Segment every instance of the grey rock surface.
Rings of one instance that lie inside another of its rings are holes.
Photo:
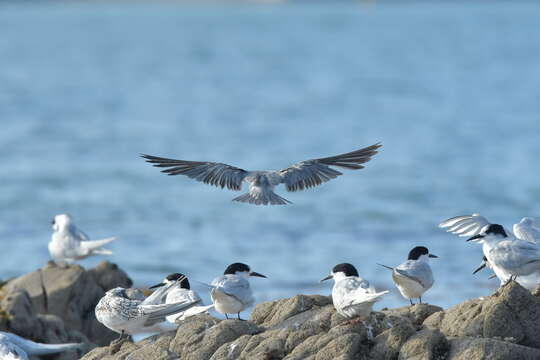
[[[424,321],[424,325],[433,329],[439,329],[446,337],[472,337],[495,338],[518,344],[540,349],[540,304],[540,300],[516,282],[511,283],[499,289],[492,296],[469,300],[455,306],[443,312],[435,313],[430,316]]]
[[[63,268],[49,265],[37,271],[7,282],[0,290],[0,329],[13,332],[35,341],[48,343],[81,342],[87,344],[85,349],[48,357],[55,360],[71,360],[81,358],[85,360],[170,360],[174,359],[191,360],[258,360],[351,360],[355,359],[422,360],[540,359],[540,310],[540,298],[515,283],[511,283],[489,296],[469,300],[445,310],[433,305],[423,304],[373,312],[368,319],[354,322],[344,318],[335,311],[330,296],[301,295],[260,304],[254,309],[249,321],[216,319],[205,313],[183,320],[177,330],[150,337],[137,343],[127,341],[116,347],[108,347],[109,342],[118,336],[97,323],[94,317],[94,306],[107,289],[117,286],[130,287],[132,281],[113,264],[103,262],[94,269],[86,270],[78,266]]]
[[[78,359],[86,352],[97,344],[106,345],[118,335],[105,328],[95,319],[94,310],[96,304],[108,289],[118,286],[129,287],[132,283],[125,273],[109,262],[102,262],[95,268],[86,270],[76,264],[65,267],[59,267],[51,263],[35,271],[4,283],[0,291],[0,330],[14,333],[30,340],[43,343],[57,343],[78,342],[86,344],[78,351],[67,352],[46,358],[66,360]]]

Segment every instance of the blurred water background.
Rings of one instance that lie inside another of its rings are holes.
[[[540,215],[537,204],[540,199],[538,163],[540,148],[540,4],[532,2],[442,2],[350,3],[248,4],[110,3],[0,3],[0,200],[1,278],[6,279],[35,269],[47,262],[51,218],[67,211],[92,238],[118,236],[110,260],[122,266],[139,286],[154,284],[169,272],[182,271],[193,279],[208,282],[232,262],[243,261],[269,278],[252,280],[259,301],[305,293],[329,294],[331,284],[317,283],[337,263],[350,262],[378,287],[394,290],[379,306],[407,305],[395,292],[388,272],[375,263],[398,265],[414,245],[425,245],[441,258],[432,262],[436,283],[423,299],[445,307],[471,297],[487,295],[499,282],[487,279],[488,272],[470,275],[481,259],[481,248],[437,229],[439,221],[456,215],[478,212],[509,227],[523,216]],[[364,170],[347,174],[318,188],[298,193],[276,192],[295,203],[285,207],[257,207],[229,201],[240,194],[215,188],[181,177],[165,177],[138,157],[142,153],[196,160],[220,161],[248,169],[279,169],[301,160],[347,152],[382,140],[384,148]],[[83,260],[83,266],[93,266],[103,258]]]

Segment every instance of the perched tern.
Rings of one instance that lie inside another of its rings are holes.
[[[254,301],[248,278],[252,276],[267,278],[266,276],[252,271],[248,265],[241,263],[233,263],[226,268],[223,275],[213,280],[212,285],[211,296],[215,310],[225,315],[228,320],[228,314],[237,314],[240,321],[240,312],[253,305]]]
[[[153,289],[168,285],[176,282],[160,300],[161,303],[168,303],[166,304],[198,301],[200,305],[191,307],[185,311],[171,315],[166,317],[167,321],[173,323],[201,313],[205,313],[215,306],[213,304],[204,306],[200,297],[196,292],[190,289],[190,284],[188,279],[185,275],[178,273],[174,273],[165,277],[165,279],[160,283],[150,287],[150,289]]]
[[[420,305],[422,302],[421,297],[424,292],[431,288],[434,282],[433,275],[429,262],[429,258],[437,258],[438,256],[429,253],[429,250],[425,247],[419,246],[412,249],[409,253],[408,260],[394,268],[384,265],[378,264],[388,269],[392,270],[392,278],[394,283],[404,298],[409,299],[412,306],[413,304],[412,298],[418,298]]]
[[[484,255],[494,271],[499,270],[509,275],[509,280],[513,280],[520,276],[525,276],[540,271],[540,245],[526,241],[517,239],[513,237],[509,237],[504,228],[498,224],[490,224],[479,234],[470,237],[467,241],[474,241],[482,244]]]
[[[458,216],[448,219],[440,223],[439,226],[449,232],[462,237],[471,237],[482,233],[491,223],[488,219],[476,213],[475,214]],[[530,217],[525,217],[513,225],[513,234],[508,228],[503,228],[509,239],[517,239],[534,243],[540,244],[540,221]],[[484,255],[483,263],[472,273],[475,273],[486,267],[491,268],[499,279],[501,286],[507,283],[511,275],[501,268],[490,263]],[[531,291],[535,291],[540,279],[540,271],[524,276],[519,276],[516,280],[519,284]]]
[[[446,231],[461,237],[469,237],[477,235],[487,228],[491,223],[487,218],[476,213],[469,215],[463,215],[450,218],[440,223],[438,227],[445,229]],[[514,237],[521,240],[532,242],[540,244],[540,220],[529,217],[524,217],[517,223],[513,225],[513,233],[506,228],[503,228],[509,237]]]
[[[198,300],[180,302],[168,304],[156,304],[176,282],[171,283],[158,289],[151,295],[145,299],[143,293],[136,289],[127,289],[119,287],[109,290],[100,300],[95,308],[95,312],[97,320],[110,329],[120,334],[119,340],[123,339],[124,334],[133,335],[151,333],[159,333],[165,331],[175,330],[179,325],[166,321],[166,317],[184,311],[198,303]]]
[[[359,277],[357,270],[352,264],[346,263],[342,263],[333,267],[331,274],[321,280],[320,282],[334,278],[334,285],[332,291],[332,296],[333,304],[339,314],[349,319],[356,318],[362,320],[368,317],[372,310],[373,304],[379,300],[390,291],[377,292],[374,287],[370,285],[368,281]]]
[[[105,249],[102,246],[116,239],[115,237],[112,237],[100,240],[89,240],[88,236],[76,227],[70,215],[66,214],[59,214],[54,217],[52,224],[53,232],[51,240],[48,245],[50,255],[54,262],[58,264],[72,263],[93,255],[109,255],[113,253],[109,250]]]
[[[248,171],[227,164],[212,162],[179,160],[143,154],[141,156],[154,166],[166,168],[163,172],[169,175],[184,175],[201,182],[223,188],[226,187],[230,190],[241,191],[243,181],[249,184],[249,192],[232,200],[258,205],[284,205],[291,202],[273,192],[274,187],[280,184],[285,184],[286,190],[292,192],[314,187],[337,177],[343,173],[329,167],[332,166],[354,170],[365,168],[362,164],[367,162],[377,153],[377,149],[383,145],[377,144],[351,152],[330,157],[302,161],[283,169],[276,171]]]
[[[38,356],[59,353],[64,351],[73,350],[81,348],[83,344],[76,343],[58,344],[49,344],[37,343],[23,338],[14,334],[0,331],[0,359],[5,360],[28,360],[30,356]]]

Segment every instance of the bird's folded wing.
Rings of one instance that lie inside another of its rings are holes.
[[[83,344],[77,343],[53,344],[49,344],[37,343],[23,338],[14,334],[8,333],[0,332],[3,335],[13,343],[19,347],[23,350],[29,355],[43,355],[57,353],[62,351],[74,349],[81,348]]]
[[[425,287],[426,286],[425,283],[421,277],[417,276],[416,276],[405,270],[404,270],[396,268],[393,270],[400,275],[405,277],[411,280],[416,282]]]
[[[297,191],[316,186],[335,178],[343,173],[329,167],[333,166],[355,170],[364,168],[362,164],[367,162],[378,152],[377,149],[382,146],[379,142],[371,146],[351,152],[330,157],[308,160],[297,163],[287,168],[278,171],[277,173],[281,178],[281,182],[284,183],[288,191]]]
[[[228,279],[217,282],[214,291],[218,291],[226,295],[233,297],[242,303],[246,305],[252,303],[253,299],[250,288],[249,282],[243,278],[238,277],[234,279]]]
[[[161,319],[165,318],[166,316],[174,314],[187,309],[197,304],[199,301],[194,301],[192,302],[187,302],[167,304],[151,305],[141,305],[141,307],[143,314],[148,315],[148,319],[149,321]]]
[[[178,160],[142,154],[141,156],[154,166],[167,168],[161,172],[171,175],[184,175],[201,182],[222,188],[226,187],[231,190],[241,190],[242,182],[248,171],[222,163],[206,162]]]
[[[480,234],[483,228],[490,223],[486,218],[478,214],[468,215],[458,216],[448,219],[440,223],[438,227],[446,229],[446,231],[457,235],[461,237],[468,237]]]

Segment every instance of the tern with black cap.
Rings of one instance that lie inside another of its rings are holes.
[[[463,237],[473,237],[483,233],[492,223],[486,218],[475,212],[474,214],[457,216],[444,220],[438,226],[453,234]],[[532,217],[523,217],[519,222],[514,224],[512,228],[513,233],[507,227],[502,227],[507,236],[506,240],[512,240],[517,239],[533,243],[540,244],[540,220]],[[479,268],[475,269],[475,273],[486,267],[491,268],[500,282],[501,287],[507,283],[512,275],[508,273],[504,269],[490,263],[484,255],[484,259]],[[519,284],[531,291],[535,291],[540,280],[540,271],[536,271],[528,275],[521,275],[515,279]]]
[[[240,312],[254,304],[254,299],[248,279],[251,277],[259,277],[266,278],[266,276],[256,272],[251,271],[250,267],[243,263],[233,263],[226,268],[223,275],[213,280],[212,285],[211,296],[215,310],[223,314],[228,320],[228,314],[237,314],[240,321]]]
[[[499,270],[505,274],[509,275],[508,281],[513,280],[520,276],[526,276],[534,273],[540,270],[540,245],[527,241],[520,240],[513,237],[509,237],[504,228],[499,224],[489,224],[481,233],[471,237],[466,241],[473,241],[482,244],[483,253],[489,263],[495,271]]]
[[[394,268],[384,265],[378,264],[388,269],[392,270],[392,278],[394,283],[404,298],[409,299],[412,305],[414,305],[412,299],[418,297],[420,305],[422,302],[421,295],[431,288],[434,282],[433,274],[429,262],[429,258],[437,258],[438,256],[429,253],[429,251],[426,247],[418,246],[409,251],[408,260]]]
[[[167,321],[174,323],[185,319],[192,316],[204,313],[213,308],[213,304],[209,305],[204,305],[200,296],[196,292],[192,290],[188,278],[184,274],[178,273],[173,273],[166,276],[162,282],[148,288],[155,289],[172,284],[171,288],[166,293],[161,296],[158,303],[162,303],[169,304],[174,303],[198,301],[198,305],[191,307],[184,311],[166,317]]]
[[[321,282],[330,279],[334,279],[334,285],[332,291],[332,295],[333,305],[339,314],[349,319],[357,318],[354,322],[363,320],[368,317],[372,310],[373,304],[379,300],[390,291],[377,292],[373,286],[366,280],[359,277],[357,270],[352,264],[346,263],[342,263],[333,267],[331,274],[320,280]]]

